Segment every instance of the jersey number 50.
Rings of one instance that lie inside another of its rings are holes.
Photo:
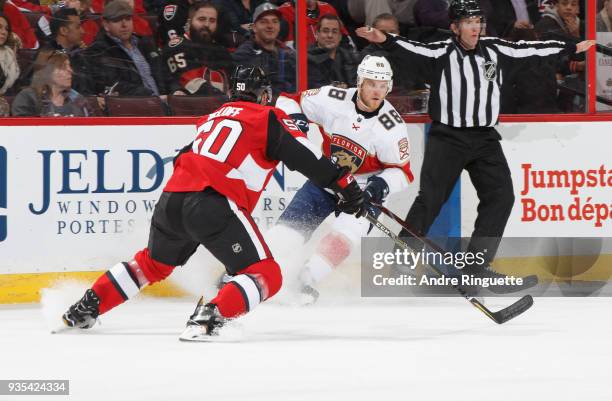
[[[222,120],[210,120],[198,128],[198,137],[194,142],[192,146],[193,152],[220,162],[225,162],[243,131],[243,128],[239,121],[226,119]],[[203,133],[205,137],[210,131],[210,134],[205,139],[199,136]]]

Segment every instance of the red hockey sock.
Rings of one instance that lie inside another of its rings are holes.
[[[131,262],[121,262],[114,266],[103,275],[97,279],[92,288],[92,289],[100,299],[99,312],[101,315],[139,293],[142,288],[148,284],[157,282],[163,280],[173,271],[174,267],[153,260],[149,255],[148,249],[146,248],[137,253]]]
[[[100,315],[105,313],[128,299],[127,294],[119,286],[112,274],[110,270],[99,277],[93,285],[92,289],[100,299],[99,311]]]
[[[217,305],[221,315],[227,318],[234,318],[251,310],[261,302],[271,297],[278,292],[282,284],[282,276],[280,268],[274,259],[265,259],[250,266],[242,270],[220,290],[216,297],[210,302]]]

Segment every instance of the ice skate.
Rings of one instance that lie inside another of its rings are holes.
[[[319,291],[310,285],[304,284],[300,287],[301,299],[301,303],[306,306],[315,304],[319,298]]]
[[[88,289],[82,299],[73,305],[63,314],[62,319],[64,323],[67,327],[74,328],[87,329],[93,327],[96,323],[99,312],[99,307],[100,301],[97,295],[92,289]]]
[[[179,337],[179,341],[196,342],[204,342],[211,341],[211,338],[218,336],[220,328],[224,325],[227,320],[220,313],[216,305],[209,303],[203,305],[203,298],[201,298],[194,312],[190,317],[187,323],[187,327]]]

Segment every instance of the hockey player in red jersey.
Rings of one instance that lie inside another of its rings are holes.
[[[152,218],[148,247],[136,253],[132,260],[115,265],[97,280],[80,301],[73,305],[62,317],[68,327],[91,328],[97,317],[134,296],[145,286],[162,280],[169,276],[176,266],[184,265],[201,243],[224,264],[231,279],[209,303],[199,302],[180,339],[188,341],[202,341],[215,334],[225,321],[249,312],[259,303],[273,296],[280,289],[282,280],[280,267],[272,256],[251,214],[276,165],[282,160],[289,169],[297,170],[319,185],[330,189],[338,198],[338,210],[360,217],[365,211],[363,194],[351,173],[330,163],[282,110],[266,105],[271,94],[269,81],[261,68],[238,66],[232,76],[231,100],[213,113],[200,119],[195,140],[184,148],[175,159],[175,170],[158,201]]]

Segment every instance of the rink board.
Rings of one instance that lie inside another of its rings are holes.
[[[3,140],[0,144],[0,283],[0,302],[32,302],[38,300],[40,290],[56,280],[70,277],[90,281],[110,265],[129,258],[146,244],[150,219],[155,202],[172,171],[172,158],[178,149],[193,139],[194,127],[189,125],[163,126],[89,126],[3,127]],[[500,124],[499,131],[505,139],[502,143],[514,177],[516,201],[506,234],[512,236],[611,236],[610,217],[580,221],[524,220],[520,193],[524,192],[523,165],[530,163],[537,170],[583,170],[610,168],[609,150],[612,146],[612,123],[606,122],[542,123]],[[279,165],[253,215],[264,231],[274,223],[304,181],[302,176]],[[570,193],[571,188],[533,189],[526,194],[538,204],[555,203],[568,208],[576,196],[584,203],[605,204],[612,214],[610,188],[603,184],[577,189],[577,194]],[[412,167],[416,180],[409,190],[390,199],[390,207],[403,216],[416,195],[424,145],[425,124],[409,124]],[[469,236],[475,216],[477,198],[465,175],[461,187],[461,232]],[[503,271],[525,265],[525,256],[533,260],[533,255],[510,255],[499,261]],[[152,288],[157,295],[181,295],[182,290],[170,284],[163,283]],[[607,275],[607,258],[582,279],[597,280]],[[349,267],[358,273],[359,263],[352,260]]]

